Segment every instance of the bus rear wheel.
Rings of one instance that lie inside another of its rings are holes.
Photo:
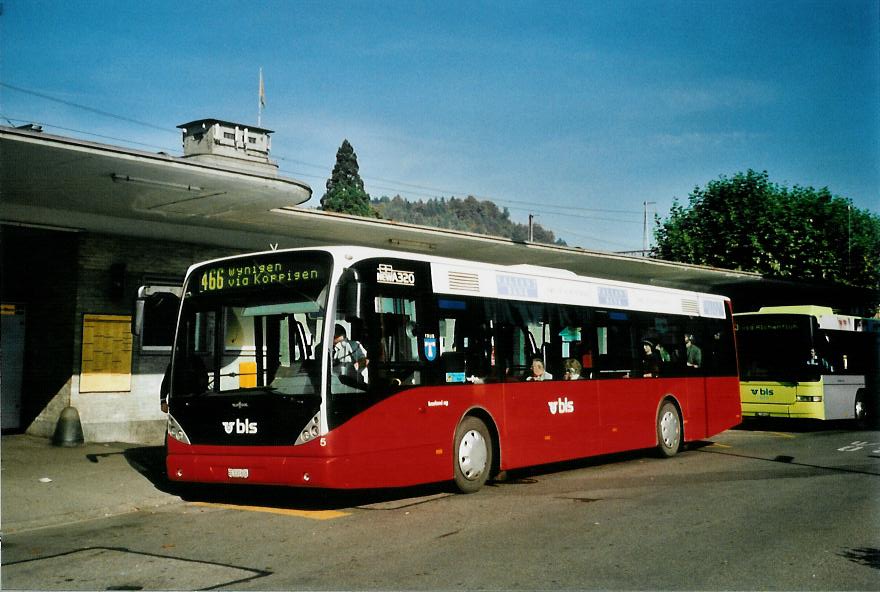
[[[675,405],[669,401],[665,401],[659,411],[657,419],[657,427],[658,449],[660,453],[663,457],[671,457],[677,454],[681,446],[682,441],[681,418]]]
[[[454,446],[455,457],[454,462],[454,477],[455,485],[461,493],[473,493],[481,489],[487,480],[492,466],[492,458],[493,450],[491,436],[484,422],[476,417],[468,416],[458,426],[455,433]]]

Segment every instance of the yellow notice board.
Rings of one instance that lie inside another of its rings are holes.
[[[83,332],[80,392],[126,392],[131,390],[132,341],[130,316],[86,314],[83,319]]]

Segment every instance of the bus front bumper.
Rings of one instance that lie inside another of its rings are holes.
[[[742,413],[744,417],[777,417],[811,419],[825,419],[825,414],[824,403],[821,400],[817,401],[801,401],[790,404],[758,403],[742,403]]]
[[[167,476],[171,481],[209,483],[227,483],[292,486],[322,488],[329,487],[334,483],[333,475],[336,458],[323,458],[280,456],[253,456],[178,454],[169,454],[166,459]],[[334,486],[341,486],[337,481]]]

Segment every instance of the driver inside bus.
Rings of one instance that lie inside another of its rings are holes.
[[[369,363],[366,350],[359,342],[348,339],[346,330],[341,324],[336,324],[334,332],[332,365],[334,374],[345,376],[363,382],[367,382],[367,367]]]
[[[833,369],[826,359],[819,356],[815,349],[816,348],[810,348],[810,355],[807,361],[807,366],[815,366],[819,368],[823,373],[829,373],[833,372]]]
[[[181,359],[178,363],[179,367],[174,378],[174,389],[176,393],[184,395],[193,394],[200,394],[206,392],[209,386],[209,377],[204,363],[198,355],[190,354]],[[169,363],[166,368],[160,387],[160,406],[163,413],[168,413],[168,397],[171,385],[171,364]]]

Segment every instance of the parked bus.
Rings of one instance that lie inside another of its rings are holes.
[[[684,442],[704,439],[741,422],[731,305],[725,297],[578,276],[558,269],[522,265],[502,266],[352,246],[266,252],[212,261],[190,267],[185,280],[169,376],[167,470],[171,480],[188,482],[277,484],[324,488],[376,488],[453,481],[462,492],[474,492],[499,471],[633,449],[657,447],[664,456],[674,456]]]
[[[737,314],[735,319],[741,376],[741,397],[744,416],[761,416],[826,420],[855,419],[864,422],[872,406],[865,375],[872,367],[871,355],[876,358],[876,334],[880,329],[880,321],[836,314],[828,307],[807,305],[763,307],[758,312]]]

